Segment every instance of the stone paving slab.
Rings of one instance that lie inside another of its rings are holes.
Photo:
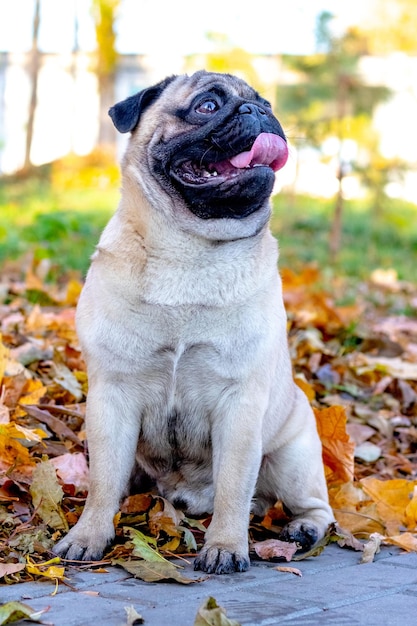
[[[23,601],[35,610],[51,607],[43,617],[43,622],[57,626],[123,626],[127,623],[125,607],[133,606],[143,617],[145,626],[193,626],[198,609],[208,596],[213,596],[219,605],[226,609],[228,617],[236,620],[243,626],[277,626],[283,624],[306,626],[320,625],[379,626],[414,626],[417,622],[417,553],[406,554],[394,549],[384,548],[372,564],[358,565],[361,554],[331,545],[318,557],[289,564],[301,570],[303,577],[277,571],[274,563],[254,562],[247,573],[224,576],[207,576],[203,582],[190,585],[182,585],[175,583],[146,583],[132,578],[122,569],[109,567],[107,573],[73,570],[69,571],[69,581],[74,590],[61,584],[56,595],[52,596],[55,586],[48,582],[39,582],[0,586],[0,603],[15,600]],[[185,567],[184,574],[192,578],[201,578],[201,573],[194,573],[191,564]]]

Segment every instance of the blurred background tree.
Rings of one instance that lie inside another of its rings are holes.
[[[96,55],[96,71],[98,80],[100,104],[99,109],[99,123],[98,144],[99,148],[115,151],[115,132],[113,126],[109,124],[108,111],[115,101],[115,79],[117,66],[118,56],[116,49],[116,38],[115,23],[120,5],[120,0],[93,0],[93,15],[94,19],[97,44]]]
[[[26,172],[31,168],[31,157],[30,157],[32,145],[35,115],[36,111],[37,99],[38,80],[40,67],[39,34],[40,22],[40,0],[35,0],[32,29],[32,43],[30,55],[29,77],[30,83],[30,95],[28,117],[26,131],[25,151],[23,171]]]
[[[362,56],[367,53],[367,40],[357,28],[351,28],[339,36],[332,32],[332,14],[325,12],[319,16],[317,27],[317,54],[304,56],[287,55],[283,57],[285,63],[295,76],[294,84],[280,85],[277,91],[277,107],[288,126],[294,129],[294,135],[291,139],[297,147],[310,146],[320,150],[327,138],[337,138],[336,164],[338,185],[329,243],[330,256],[334,262],[340,249],[343,208],[343,182],[346,175],[351,171],[353,164],[349,141],[354,141],[358,147],[366,147],[369,151],[370,145],[364,146],[363,138],[367,137],[366,129],[370,126],[372,115],[376,105],[388,97],[390,92],[386,87],[369,85],[364,80],[360,73],[359,63]]]
[[[368,24],[363,26],[363,31],[366,36],[370,53],[377,55],[384,55],[393,52],[403,52],[412,55],[417,55],[417,39],[416,35],[417,19],[417,2],[414,0],[372,0],[373,4],[372,16]]]

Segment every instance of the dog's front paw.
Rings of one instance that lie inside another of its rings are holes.
[[[304,551],[308,550],[321,538],[317,526],[313,523],[300,520],[294,520],[287,524],[282,530],[279,536],[280,541],[295,542],[300,545],[300,548]]]
[[[208,573],[223,574],[228,574],[236,572],[243,572],[248,570],[250,566],[250,563],[248,555],[237,551],[233,552],[223,548],[214,546],[209,547],[203,547],[199,555],[195,558],[194,565],[194,570],[201,570]]]
[[[114,537],[114,529],[109,533],[105,533],[96,528],[90,529],[78,528],[78,523],[69,533],[54,546],[53,551],[56,555],[69,560],[75,560],[96,561],[101,559],[106,548],[112,541]]]

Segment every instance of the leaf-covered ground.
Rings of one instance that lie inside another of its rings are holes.
[[[283,268],[284,296],[288,314],[289,338],[296,381],[306,392],[314,408],[323,445],[323,455],[331,500],[338,523],[322,544],[332,540],[359,549],[367,542],[364,558],[370,558],[381,542],[396,544],[407,550],[417,550],[417,285],[398,282],[390,272],[376,272],[368,283],[351,285],[342,280],[333,280],[323,289],[324,279],[316,269],[308,267],[298,276]],[[74,327],[75,306],[82,284],[76,279],[52,287],[44,284],[40,268],[28,272],[24,281],[15,280],[10,272],[0,278],[0,582],[12,583],[40,577],[64,581],[65,564],[51,554],[51,546],[79,519],[88,489],[87,451],[84,424],[87,378]],[[173,580],[190,583],[166,557],[193,555],[201,544],[209,519],[190,520],[157,494],[135,494],[125,499],[115,520],[117,541],[98,567],[111,563],[121,565],[135,576],[148,580]],[[262,519],[252,519],[250,527],[251,550],[254,558],[297,559],[296,546],[284,545],[276,537],[286,517],[279,503]]]

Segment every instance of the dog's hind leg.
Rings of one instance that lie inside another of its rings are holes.
[[[265,455],[262,462],[255,495],[255,513],[256,511],[256,498],[259,498],[260,504],[268,501],[272,504],[277,500],[281,500],[293,518],[283,529],[280,538],[286,541],[296,541],[302,549],[306,550],[323,537],[328,527],[335,520],[329,503],[322,459],[322,450],[316,427],[315,417],[303,393],[297,389],[297,397],[290,420],[292,435],[275,450]],[[286,437],[285,430],[280,436]],[[295,434],[293,427],[298,425]]]

